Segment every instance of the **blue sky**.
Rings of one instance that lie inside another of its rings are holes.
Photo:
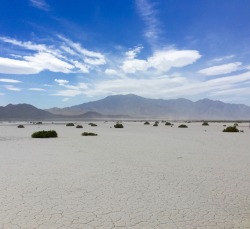
[[[250,2],[246,0],[108,0],[95,0],[91,1],[83,0],[66,1],[38,0],[1,0],[0,15],[0,105],[23,103],[30,103],[40,108],[61,107],[70,106],[103,98],[108,95],[132,93],[150,98],[170,99],[183,97],[195,101],[206,98],[232,103],[250,104]]]

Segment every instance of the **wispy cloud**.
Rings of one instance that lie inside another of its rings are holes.
[[[29,88],[30,91],[47,91],[45,89],[39,88]]]
[[[144,33],[144,35],[150,45],[151,44],[153,47],[156,44],[161,33],[160,24],[160,23],[157,18],[157,11],[158,10],[154,9],[154,5],[147,0],[136,0],[136,3],[138,11],[141,17],[144,22],[146,27]]]
[[[50,45],[46,44],[36,44],[30,41],[23,42],[18,40],[5,37],[0,37],[0,41],[4,43],[13,45],[22,50],[27,50],[30,54],[20,55],[13,57],[13,53],[8,57],[0,57],[0,73],[11,74],[37,74],[45,70],[48,70],[52,72],[71,73],[87,73],[98,68],[98,66],[106,64],[105,56],[101,53],[88,50],[82,47],[81,45],[61,36],[58,36],[57,41]]]
[[[34,7],[42,10],[47,11],[49,10],[49,6],[45,0],[30,0],[31,5]]]
[[[10,79],[0,78],[0,82],[9,83],[22,83],[22,82],[18,80]]]
[[[13,86],[14,85],[5,85],[5,87],[4,85],[5,89],[12,91],[21,91],[21,89]]]
[[[199,70],[198,73],[200,73],[208,76],[217,75],[227,74],[235,71],[239,70],[239,67],[243,64],[240,62],[233,62],[235,63],[231,63],[220,65],[214,66],[207,68]]]

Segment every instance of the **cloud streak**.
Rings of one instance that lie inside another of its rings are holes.
[[[13,84],[19,83],[23,83],[21,81],[13,79],[10,79],[0,78],[0,82],[9,83],[15,83]]]
[[[240,70],[239,67],[243,64],[240,62],[233,62],[235,63],[231,63],[220,65],[214,66],[207,68],[199,70],[198,73],[209,76],[218,75],[226,74],[231,73],[235,71]]]
[[[144,36],[150,45],[155,46],[161,33],[160,24],[156,16],[157,15],[157,11],[154,9],[153,4],[152,4],[147,0],[136,0],[136,5],[140,16],[144,22],[146,27],[144,32]]]
[[[49,11],[49,6],[46,2],[45,0],[30,0],[31,5],[34,7],[45,11]]]

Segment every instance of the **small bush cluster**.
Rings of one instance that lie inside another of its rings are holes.
[[[74,126],[74,123],[67,123],[66,126]]]
[[[204,122],[203,121],[202,126],[209,126],[208,122]]]
[[[35,132],[30,136],[33,138],[54,138],[58,137],[57,132],[54,130],[50,130],[48,131],[41,131]]]
[[[113,126],[116,128],[124,128],[122,124],[121,123],[117,123]]]
[[[169,122],[166,122],[165,124],[166,126],[170,126],[173,125]]]
[[[17,128],[25,128],[24,125],[18,125]]]
[[[77,125],[76,128],[83,128],[83,126],[81,125]]]
[[[183,124],[182,124],[177,127],[179,128],[188,128],[188,126]]]
[[[229,126],[222,131],[224,132],[239,132],[239,131],[236,126]]]
[[[96,127],[98,125],[94,123],[92,123],[87,124],[93,127]]]
[[[149,125],[151,124],[147,121],[143,124],[145,125]]]
[[[81,136],[97,136],[97,134],[95,133],[89,132],[85,132],[81,134],[83,135]]]
[[[158,122],[155,122],[153,126],[155,127],[158,126]]]

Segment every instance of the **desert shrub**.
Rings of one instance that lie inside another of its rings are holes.
[[[224,132],[239,132],[239,131],[236,126],[229,126],[222,131]]]
[[[179,128],[188,128],[188,126],[183,124],[182,124],[177,127]]]
[[[44,123],[41,122],[37,122],[34,124],[40,125]]]
[[[24,125],[18,125],[17,128],[25,128]]]
[[[165,124],[166,126],[170,126],[173,125],[169,122],[166,122]]]
[[[74,123],[67,123],[66,126],[74,126]]]
[[[97,134],[96,133],[88,132],[84,132],[83,131],[82,136],[97,136]]]
[[[147,121],[143,124],[145,125],[149,125],[151,124]]]
[[[119,123],[117,123],[113,126],[116,128],[123,128],[123,124]]]
[[[204,122],[203,121],[202,126],[209,126],[208,122]]]
[[[238,124],[239,123],[234,123],[234,127],[235,125],[237,128]]]
[[[155,121],[156,124],[159,124],[159,121]]]
[[[81,125],[77,125],[76,128],[83,128],[83,126]]]
[[[158,126],[158,123],[156,121],[153,126]]]
[[[58,137],[57,132],[54,130],[44,131],[44,130],[42,131],[35,132],[30,136],[33,138],[54,138]]]
[[[94,123],[92,123],[87,124],[93,127],[96,127],[98,125]]]

